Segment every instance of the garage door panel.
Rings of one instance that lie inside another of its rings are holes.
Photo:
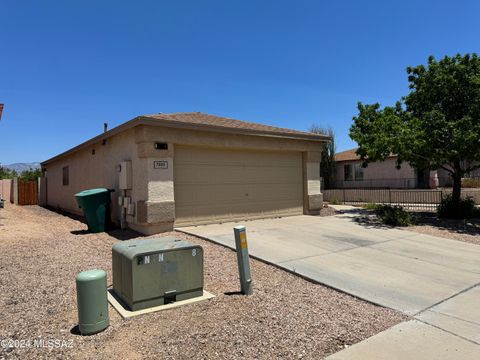
[[[274,203],[284,201],[291,201],[298,204],[298,200],[302,195],[302,191],[298,189],[292,188],[291,184],[263,184],[253,184],[249,185],[239,184],[226,184],[222,185],[210,185],[188,186],[183,186],[182,191],[175,195],[175,201],[183,206],[187,206],[207,204],[210,206],[218,204],[225,205],[230,205],[233,201],[247,204],[252,204],[265,201]],[[212,192],[215,192],[215,202],[212,204]]]
[[[273,217],[289,216],[301,214],[302,208],[297,207],[299,205],[286,202],[279,202],[274,206],[269,202],[262,203],[258,201],[254,206],[262,207],[262,211],[251,212],[251,207],[244,204],[232,204],[226,212],[224,206],[187,206],[182,209],[183,215],[180,219],[176,221],[176,226],[198,225],[221,222],[237,221]]]
[[[174,168],[175,188],[176,226],[180,226],[277,216],[296,215],[303,213],[303,186],[301,153],[238,151],[200,148],[177,146],[175,150],[175,163]]]
[[[238,183],[301,183],[301,171],[298,171],[298,166],[288,166],[278,167],[265,164],[257,167],[248,165],[228,166],[221,166],[209,164],[207,165],[201,165],[197,164],[193,165],[176,165],[176,171],[175,180],[184,185],[190,184],[194,185],[205,184],[215,185],[213,184]]]

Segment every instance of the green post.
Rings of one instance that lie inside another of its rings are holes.
[[[77,299],[79,330],[82,335],[88,335],[97,333],[103,330],[109,326],[108,302],[107,297],[107,275],[105,271],[96,269],[81,272],[76,277]]]
[[[253,292],[253,285],[250,268],[249,260],[248,247],[246,235],[246,230],[245,226],[235,226],[234,229],[237,257],[240,280],[241,286],[241,290],[242,294],[247,295],[251,295]]]

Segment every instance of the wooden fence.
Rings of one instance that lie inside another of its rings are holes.
[[[36,181],[22,181],[18,180],[18,205],[38,205],[38,186]]]

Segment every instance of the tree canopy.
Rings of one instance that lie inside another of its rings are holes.
[[[464,175],[480,167],[480,59],[477,54],[457,55],[453,57],[447,56],[437,61],[433,56],[429,57],[427,66],[421,65],[407,68],[410,93],[397,102],[394,106],[387,106],[383,108],[377,103],[369,105],[358,104],[358,115],[353,118],[354,123],[350,130],[350,137],[357,142],[359,146],[357,153],[366,164],[373,161],[383,161],[392,153],[398,155],[398,165],[405,161],[417,169],[432,169],[442,168],[450,174],[454,183],[453,196],[455,200],[460,200],[461,179]]]
[[[17,175],[16,171],[12,171],[7,168],[0,166],[0,180],[3,179],[11,179],[17,176]]]
[[[15,170],[10,170],[7,168],[0,166],[0,180],[3,179],[12,179],[16,177],[17,177],[22,180],[27,181],[32,181],[37,180],[37,178],[42,176],[42,173],[41,169],[35,169],[29,168],[31,169],[22,171],[20,175],[19,176]]]

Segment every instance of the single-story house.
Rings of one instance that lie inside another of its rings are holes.
[[[396,162],[397,156],[393,154],[384,161],[369,163],[367,167],[363,167],[361,159],[356,153],[357,148],[352,149],[335,154],[336,169],[335,184],[335,188],[383,188],[383,187],[404,189],[413,188],[424,188],[429,187],[430,177],[435,175],[427,171],[418,171],[405,162],[398,168]]]
[[[357,148],[352,149],[341,152],[335,154],[336,170],[334,188],[383,188],[406,189],[418,189],[444,187],[451,187],[453,182],[451,177],[445,169],[439,168],[436,170],[421,170],[411,167],[407,162],[403,162],[399,168],[396,163],[397,155],[393,154],[388,157],[385,161],[381,161],[369,163],[367,167],[363,167],[361,159],[356,153]],[[478,179],[480,176],[480,168],[472,173],[466,174],[465,179],[471,178]]]
[[[276,127],[195,112],[191,113],[157,114],[139,116],[42,163],[44,173],[42,201],[47,206],[81,215],[73,194],[86,189],[102,187],[116,190],[112,193],[112,221],[126,224],[131,228],[145,234],[151,234],[171,230],[175,227],[220,222],[305,214],[318,214],[323,205],[319,172],[322,142],[330,140],[327,136]]]

